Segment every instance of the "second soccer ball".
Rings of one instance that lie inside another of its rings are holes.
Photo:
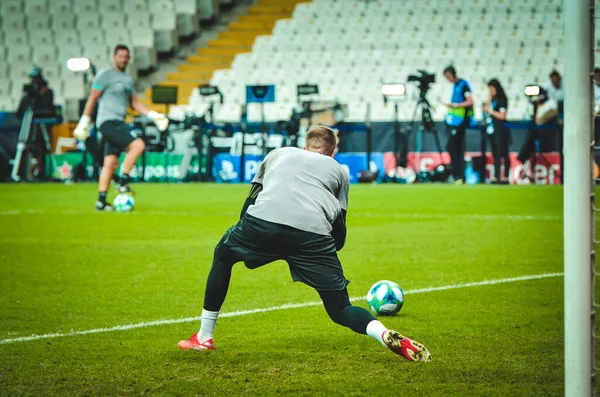
[[[130,194],[122,193],[115,197],[113,203],[113,207],[116,212],[129,212],[133,210],[135,203],[134,198]]]

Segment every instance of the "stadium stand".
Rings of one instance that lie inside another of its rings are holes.
[[[81,99],[83,91],[81,78],[65,68],[66,59],[87,56],[99,70],[111,64],[112,49],[117,42],[129,45],[133,52],[131,67],[127,70],[135,79],[139,71],[151,70],[157,66],[157,53],[171,53],[177,47],[180,36],[194,36],[200,32],[199,18],[213,19],[216,0],[3,0],[0,5],[0,56],[8,62],[0,62],[0,76],[7,76],[8,86],[2,89],[10,94],[0,99],[0,110],[7,111],[14,110],[20,98],[22,84],[27,81],[26,71],[34,64],[41,67],[55,92],[57,104],[68,106],[67,102],[72,99]]]
[[[256,5],[249,8],[248,15],[241,16],[237,21],[229,23],[227,31],[220,32],[218,38],[210,40],[207,47],[199,49],[197,54],[189,56],[186,63],[179,65],[177,71],[166,76],[166,81],[162,82],[163,85],[174,85],[178,87],[178,104],[188,104],[193,91],[200,84],[209,84],[215,70],[222,70],[230,67],[231,63],[238,54],[242,54],[252,51],[252,45],[257,37],[269,35],[278,20],[291,17],[294,7],[303,0],[258,0]],[[155,110],[165,112],[164,106],[152,104],[148,100],[148,105]],[[146,93],[146,97],[150,99],[151,93],[149,89]]]
[[[295,5],[291,18],[279,18],[270,34],[258,34],[249,48],[253,35],[248,35],[245,42],[235,38],[231,44],[224,39],[254,26],[254,33],[269,29],[279,7],[282,13],[289,11],[278,2],[259,1],[246,20],[231,24],[218,43],[211,43],[211,47],[200,50],[198,57],[190,57],[190,64],[181,66],[180,73],[169,76],[169,83],[178,84],[181,89],[180,103],[189,102],[192,107],[202,107],[202,100],[195,89],[188,101],[185,97],[193,86],[207,81],[209,74],[211,84],[219,86],[224,93],[225,103],[216,115],[225,121],[239,116],[239,104],[244,102],[244,86],[248,84],[277,84],[277,103],[265,107],[267,120],[277,120],[296,104],[295,85],[301,83],[320,84],[323,100],[337,100],[348,104],[350,120],[365,120],[365,102],[372,103],[372,121],[393,119],[393,105],[384,105],[380,90],[381,83],[406,82],[408,75],[422,68],[439,76],[428,96],[434,105],[447,101],[449,85],[439,80],[443,67],[453,62],[461,75],[471,82],[479,104],[487,95],[486,81],[494,77],[502,81],[511,97],[509,119],[523,119],[529,108],[522,89],[525,84],[546,82],[549,71],[555,68],[562,72],[562,17],[561,2],[557,0],[469,0],[345,1],[317,0]],[[211,66],[218,66],[217,57],[225,64],[232,60],[231,67],[213,70],[194,65],[211,61]],[[407,120],[412,116],[412,104],[408,101],[401,109],[400,119]],[[437,106],[434,118],[441,121],[447,112],[444,106]],[[289,7],[297,2],[284,2]],[[480,115],[481,109],[478,105],[475,111]],[[257,20],[269,21],[262,25]]]
[[[308,82],[321,85],[321,100],[338,100],[348,104],[350,120],[364,120],[365,103],[372,103],[372,120],[391,120],[393,107],[383,103],[379,85],[385,82],[405,82],[408,75],[421,68],[437,75],[448,63],[454,63],[460,75],[470,80],[479,101],[486,97],[486,81],[493,77],[500,78],[511,98],[509,119],[522,119],[529,108],[521,91],[524,84],[544,81],[552,67],[562,71],[562,13],[560,0],[408,0],[404,1],[316,0],[309,2],[298,0],[258,0],[246,15],[228,25],[228,29],[169,74],[163,84],[179,86],[178,104],[195,108],[205,106],[196,89],[199,84],[208,83],[220,86],[226,100],[217,114],[220,119],[231,120],[238,116],[246,84],[267,83],[277,84],[277,103],[265,107],[267,120],[281,119],[295,104],[295,84]],[[3,0],[0,5],[0,53],[7,62],[0,64],[0,76],[7,76],[8,86],[2,89],[10,95],[0,98],[0,110],[13,110],[18,102],[28,69],[32,62],[42,67],[54,90],[59,104],[82,96],[82,80],[62,66],[67,58],[86,55],[100,68],[109,64],[112,46],[118,41],[133,47],[133,67],[129,71],[135,79],[139,71],[152,70],[157,64],[157,53],[174,52],[180,36],[194,35],[199,31],[198,20],[217,13],[216,0]],[[438,80],[428,96],[434,105],[446,101],[448,86]],[[408,101],[401,109],[400,119],[410,119],[413,105]],[[437,105],[434,119],[441,120],[447,110]],[[145,100],[154,110],[165,111],[164,107]]]

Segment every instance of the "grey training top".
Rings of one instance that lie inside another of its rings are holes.
[[[297,229],[328,236],[332,230],[332,224],[343,209],[347,211],[349,184],[349,178],[347,173],[332,157],[292,147],[286,147],[274,150],[264,159],[257,174],[252,182],[262,183],[263,189],[259,194],[254,205],[248,208],[247,213],[255,217],[271,222],[290,226]]]
[[[96,121],[96,127],[99,128],[104,121],[111,120],[124,120],[128,109],[133,91],[133,81],[131,76],[119,71],[115,67],[101,70],[95,77],[92,87],[103,92],[99,100],[98,111]]]

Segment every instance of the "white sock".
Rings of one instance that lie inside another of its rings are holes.
[[[384,332],[388,330],[387,329],[380,321],[376,320],[372,320],[367,326],[366,331],[367,335],[368,335],[377,340],[385,347],[387,347],[382,337]]]
[[[202,317],[200,330],[198,336],[198,341],[201,343],[209,339],[212,339],[214,330],[219,313],[219,312],[210,311],[203,309],[202,312]]]

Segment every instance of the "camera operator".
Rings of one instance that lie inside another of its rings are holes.
[[[556,122],[561,123],[560,119],[563,113],[564,93],[564,88],[562,82],[562,78],[558,71],[554,70],[549,75],[550,80],[541,86],[541,95],[537,98],[538,110],[535,120],[538,125],[548,124]]]
[[[540,93],[535,100],[535,109],[534,120],[536,125],[545,125],[557,123],[562,126],[562,118],[564,98],[564,89],[561,76],[555,69],[549,75],[550,80],[540,87]],[[526,140],[518,155],[517,159],[523,164],[530,159],[536,150],[535,143],[541,131],[534,128],[529,130]],[[561,153],[561,172],[563,172],[562,147],[562,131],[559,132],[559,153]]]
[[[449,109],[446,119],[447,128],[449,135],[447,148],[451,161],[451,171],[455,184],[462,184],[464,180],[464,163],[465,141],[466,127],[468,126],[473,115],[473,103],[472,90],[470,84],[464,79],[457,77],[456,71],[453,66],[449,66],[444,69],[443,73],[447,80],[453,84],[453,90],[451,99],[451,103],[445,104]]]
[[[28,73],[30,80],[29,84],[24,85],[23,90],[23,95],[20,101],[16,114],[19,119],[23,119],[24,114],[28,108],[32,108],[35,119],[46,118],[51,118],[56,116],[53,91],[49,87],[48,82],[44,79],[41,68],[33,67]],[[37,167],[35,173],[41,178],[45,178],[45,156],[47,153],[45,142],[41,129],[34,126],[31,132],[30,141],[34,143],[35,157],[37,161]],[[47,131],[51,134],[51,126],[48,125]],[[51,141],[51,135],[47,138]]]
[[[55,117],[55,111],[53,91],[49,87],[48,82],[43,78],[41,68],[33,67],[28,73],[30,80],[29,84],[24,85],[23,90],[23,95],[20,101],[17,112],[17,116],[22,119],[24,114],[28,107],[33,107],[35,118],[44,118]]]

